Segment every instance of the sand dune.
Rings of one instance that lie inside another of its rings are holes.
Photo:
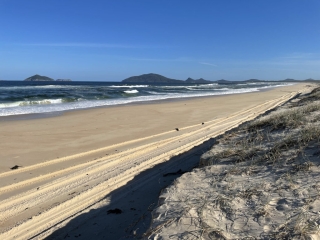
[[[16,164],[23,166],[15,170],[7,170],[7,163],[1,162],[0,187],[0,239],[15,239],[44,238],[82,213],[109,204],[105,197],[109,193],[127,184],[135,178],[139,173],[152,168],[157,173],[166,171],[179,163],[169,162],[166,169],[157,168],[158,164],[168,161],[173,157],[190,150],[206,141],[285,102],[302,92],[309,91],[310,87],[300,84],[271,90],[266,92],[228,96],[216,98],[204,98],[210,104],[216,104],[218,100],[224,100],[226,109],[222,110],[223,114],[217,112],[217,107],[212,105],[212,114],[205,113],[202,122],[198,117],[182,122],[188,111],[188,107],[184,106],[185,115],[168,117],[155,127],[147,130],[138,137],[130,122],[137,109],[143,109],[143,105],[125,107],[116,109],[133,109],[131,113],[125,111],[127,122],[118,123],[131,127],[124,128],[129,136],[113,139],[99,138],[100,142],[93,147],[91,143],[83,147],[79,141],[78,147],[71,147],[59,156],[63,157],[50,159],[47,154],[55,155],[68,147],[62,145],[60,149],[53,149],[45,142],[50,140],[44,138],[43,149],[31,147],[30,152],[26,154],[26,162],[20,159]],[[5,122],[1,122],[2,128],[18,126],[17,131],[23,134],[21,126],[36,122],[45,124],[45,120],[52,121],[71,119],[80,113],[72,113],[68,115],[56,117],[52,120],[44,119]],[[151,104],[147,106],[153,109],[159,106],[176,106],[169,111],[183,108],[183,104],[187,103],[196,109],[188,114],[201,114],[201,106],[204,102],[198,99],[182,102]],[[13,163],[14,156],[22,156],[27,150],[16,148],[12,151],[1,148],[3,157],[11,158],[10,162]],[[157,184],[149,180],[155,174],[152,172],[136,181],[134,188],[142,187],[147,184]],[[173,118],[174,125],[165,131],[162,124]],[[18,141],[19,137],[12,137],[11,141],[7,139],[6,146]],[[145,114],[144,118],[155,119],[159,115]],[[144,124],[138,119],[134,124],[139,125],[139,129],[143,129]],[[112,111],[111,107],[109,110],[100,109],[94,111],[101,114],[105,111]],[[51,128],[46,134],[57,134]],[[62,139],[64,135],[60,134],[55,140]],[[237,104],[227,105],[237,101],[234,97],[239,99]],[[101,122],[97,122],[97,127],[103,127]],[[62,127],[59,133],[67,130]],[[65,144],[68,140],[63,140],[61,144]],[[175,130],[174,126],[179,127],[179,131]],[[158,111],[166,111],[159,107]],[[73,138],[77,138],[76,130]],[[32,142],[32,134],[28,140]],[[27,126],[25,131],[31,131]],[[98,129],[94,134],[100,134]],[[125,134],[121,130],[118,134]],[[228,98],[233,100],[228,103]],[[59,127],[66,123],[60,123]],[[18,132],[12,134],[18,136]],[[67,136],[69,140],[73,136]],[[241,102],[241,98],[246,100]]]
[[[159,204],[153,212],[152,225],[145,235],[145,239],[294,239],[319,239],[320,235],[319,221],[320,205],[320,153],[319,149],[320,137],[320,88],[316,87],[310,94],[301,95],[267,114],[240,126],[219,137],[215,143],[201,157],[200,166],[181,176],[169,187],[163,190],[159,198]]]

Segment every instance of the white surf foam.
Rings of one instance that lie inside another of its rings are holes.
[[[70,88],[79,87],[77,86],[60,85],[46,85],[42,86],[7,86],[5,87],[1,86],[0,89],[3,90],[16,90],[33,89],[55,89],[66,88]]]
[[[151,95],[147,96],[140,96],[132,98],[111,99],[103,100],[96,100],[88,101],[88,100],[66,103],[61,103],[60,104],[61,100],[57,99],[55,103],[59,104],[34,104],[22,106],[16,103],[12,103],[16,106],[6,107],[0,107],[0,116],[5,116],[26,114],[39,113],[43,113],[63,111],[105,106],[125,104],[136,102],[143,102],[159,100],[179,98],[199,97],[206,96],[224,95],[233,94],[245,93],[252,92],[256,92],[262,89],[278,87],[285,85],[283,84],[274,85],[257,88],[257,87],[252,88],[236,89],[226,89],[221,91],[207,92],[176,93],[158,94]],[[294,85],[292,84],[284,84],[287,85]]]
[[[21,107],[25,106],[36,105],[53,104],[58,104],[63,102],[63,100],[61,99],[43,99],[43,100],[25,101],[20,101],[9,103],[0,103],[0,109],[3,108]]]
[[[125,93],[130,94],[134,94],[140,92],[138,90],[134,89],[132,90],[128,90],[124,91]]]
[[[113,85],[109,87],[116,88],[145,88],[150,86],[148,85],[123,85],[119,86]]]

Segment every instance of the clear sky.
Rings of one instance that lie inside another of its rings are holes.
[[[244,80],[252,78],[271,80],[276,80],[288,78],[303,79],[311,78],[320,80],[320,0],[109,0],[0,0],[0,79],[13,80],[21,80],[35,74],[45,75],[54,78],[70,78],[75,81],[120,81],[128,77],[148,73],[157,73],[174,79],[201,78],[212,80],[224,79],[233,80]]]

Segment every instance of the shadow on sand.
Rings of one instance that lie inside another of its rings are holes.
[[[173,181],[186,171],[190,171],[199,164],[200,156],[210,148],[215,143],[215,139],[210,139],[202,144],[194,147],[185,153],[173,157],[166,162],[155,166],[152,168],[142,172],[136,176],[124,186],[117,189],[106,195],[99,203],[92,206],[85,210],[79,215],[75,217],[62,227],[57,225],[52,234],[45,239],[90,239],[94,240],[99,239],[141,239],[144,232],[146,232],[150,225],[152,216],[151,215],[152,210],[157,207],[159,195],[162,189],[173,183]]]

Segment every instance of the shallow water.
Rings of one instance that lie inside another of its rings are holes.
[[[215,83],[205,84],[191,84],[187,83],[171,84],[126,84],[119,82],[36,82],[14,81],[0,81],[0,116],[7,116],[37,113],[47,113],[104,106],[124,104],[137,102],[158,100],[220,95],[253,92],[265,89],[291,84],[278,82],[248,83],[239,82],[238,84],[219,84]]]

